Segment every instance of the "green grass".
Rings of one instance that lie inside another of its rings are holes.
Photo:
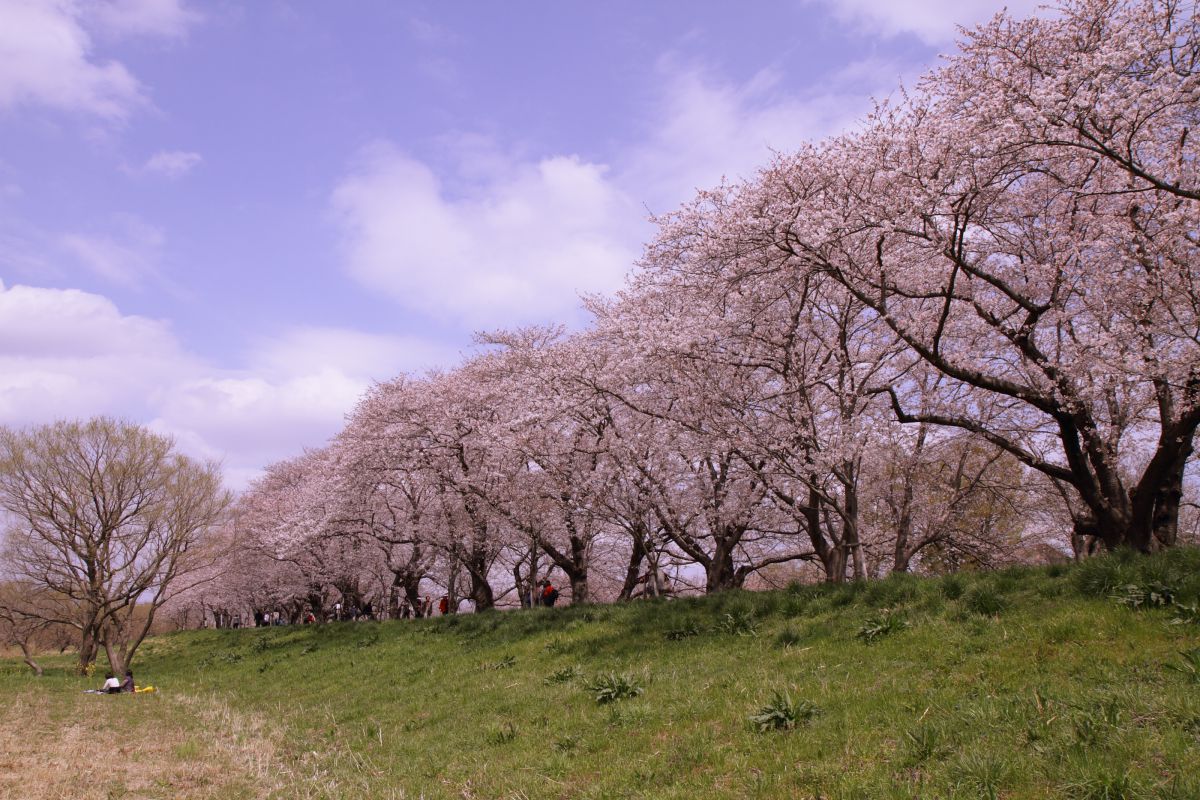
[[[1067,568],[1025,569],[924,580],[902,575],[866,585],[800,587],[769,593],[735,592],[708,598],[489,614],[430,620],[173,634],[146,644],[138,676],[172,694],[216,697],[278,725],[285,753],[306,754],[321,785],[305,796],[437,798],[1049,798],[1200,798],[1200,691],[1185,655],[1200,647],[1200,624],[1180,623],[1174,606],[1132,608],[1119,600],[1128,585],[1169,586],[1176,606],[1200,601],[1200,551],[1186,550],[1145,558],[1122,554]],[[75,692],[81,682],[59,670],[39,683],[12,661],[0,662],[0,691]]]

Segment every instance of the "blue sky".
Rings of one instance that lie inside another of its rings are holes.
[[[119,415],[171,433],[190,454],[223,460],[231,486],[243,486],[265,464],[324,442],[371,381],[456,361],[474,330],[547,320],[581,325],[578,292],[615,290],[652,231],[647,214],[669,211],[703,187],[751,173],[770,153],[850,127],[879,98],[920,75],[953,45],[954,24],[982,21],[997,8],[979,0],[797,0],[774,2],[325,2],[140,0],[0,0],[0,424],[28,424],[102,413]],[[1034,3],[1008,4],[1025,13]]]

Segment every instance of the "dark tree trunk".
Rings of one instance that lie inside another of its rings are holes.
[[[91,666],[95,661],[98,651],[98,644],[96,638],[96,631],[90,627],[85,627],[81,634],[79,654],[78,669],[79,674],[83,675],[87,674]]]
[[[715,539],[715,545],[712,556],[705,565],[706,575],[706,594],[732,589],[739,588],[743,585],[746,573],[734,567],[734,549],[741,540],[745,531],[744,527],[723,531]]]
[[[494,591],[488,580],[488,561],[487,554],[481,543],[477,543],[466,558],[461,559],[460,563],[466,568],[471,580],[470,592],[469,596],[473,602],[477,613],[493,609],[495,605]]]
[[[641,571],[641,566],[648,554],[644,535],[639,531],[635,531],[632,537],[633,544],[622,587],[618,597],[619,601],[630,600],[638,584]]]

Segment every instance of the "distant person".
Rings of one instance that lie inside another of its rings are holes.
[[[541,601],[544,606],[549,607],[553,607],[559,595],[558,591],[549,580],[544,580],[541,595]]]
[[[119,691],[122,692],[133,693],[135,690],[135,686],[133,674],[131,670],[127,670],[123,681],[121,682]]]
[[[340,601],[335,603],[334,608],[334,617],[335,621],[340,621],[341,617],[342,605]]]
[[[438,603],[439,614],[443,616],[447,615],[449,611],[449,599],[447,595],[443,595]]]
[[[424,599],[422,610],[422,616],[428,618],[433,616],[433,602],[431,597],[427,595]]]
[[[412,609],[407,597],[401,601],[399,608],[399,619],[409,619],[412,615]]]
[[[106,673],[106,679],[101,690],[104,693],[114,694],[122,692],[122,685],[120,680],[116,678],[111,671]]]
[[[317,620],[315,615],[313,611],[309,610],[306,614],[304,618],[304,624],[315,624]]]

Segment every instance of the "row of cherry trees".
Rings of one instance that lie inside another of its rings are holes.
[[[1144,551],[1175,545],[1200,404],[1200,206],[1196,138],[1200,114],[1200,42],[1195,5],[1161,0],[1072,0],[1048,20],[998,18],[964,35],[959,50],[911,92],[878,107],[860,130],[777,157],[751,180],[705,192],[665,219],[623,293],[587,300],[595,322],[582,333],[538,328],[482,335],[480,352],[453,370],[421,377],[403,376],[372,389],[328,447],[272,466],[244,497],[229,536],[234,559],[205,599],[215,607],[324,608],[333,598],[417,601],[424,582],[483,609],[524,598],[551,569],[575,602],[659,593],[682,586],[712,592],[806,569],[829,581],[1008,560],[1049,531],[1078,551],[1125,546]]]

